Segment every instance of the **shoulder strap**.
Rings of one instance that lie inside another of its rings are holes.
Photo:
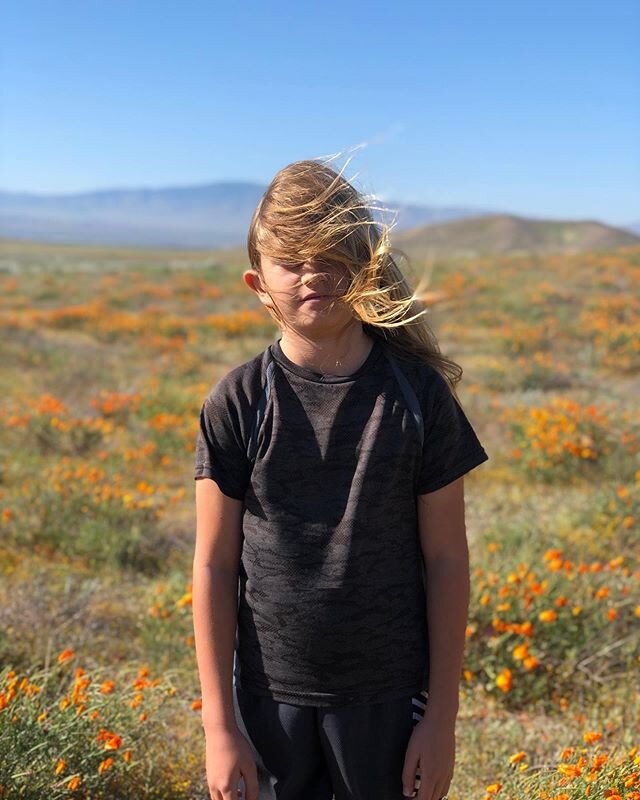
[[[385,347],[385,354],[392,367],[401,389],[408,407],[414,418],[418,432],[421,451],[423,446],[424,436],[424,431],[422,411],[417,397],[411,385],[406,376],[400,367],[395,357]]]
[[[275,363],[271,357],[268,362],[261,394],[259,399],[249,440],[247,451],[248,458],[251,463],[255,462],[258,436],[264,419],[266,407],[269,399],[275,367]],[[393,370],[401,389],[407,405],[415,421],[420,443],[420,449],[422,449],[424,437],[423,418],[419,402],[415,393],[409,382],[394,356],[385,348],[385,354]]]
[[[249,440],[247,450],[247,455],[250,462],[253,463],[256,456],[258,435],[262,425],[268,400],[270,395],[275,364],[272,358],[269,358],[266,370],[265,379],[262,389],[261,395],[259,399]]]

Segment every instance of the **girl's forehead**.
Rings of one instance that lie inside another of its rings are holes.
[[[277,264],[282,263],[296,263],[313,262],[322,265],[327,265],[335,262],[328,253],[320,253],[309,256],[295,252],[281,252],[261,251],[260,254],[262,263],[272,264],[273,263]]]

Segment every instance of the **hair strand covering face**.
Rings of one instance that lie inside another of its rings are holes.
[[[455,387],[462,375],[462,367],[442,354],[435,335],[425,317],[428,309],[419,298],[427,284],[423,277],[414,293],[398,264],[394,253],[411,263],[404,252],[390,245],[391,226],[374,221],[371,211],[380,209],[366,203],[363,196],[339,173],[321,159],[292,162],[275,175],[256,208],[249,227],[247,246],[251,266],[261,275],[261,253],[281,262],[298,263],[313,258],[329,261],[345,269],[350,283],[340,299],[348,304],[368,335],[383,339],[391,351],[400,358],[416,358],[431,365],[445,378],[459,403]],[[281,329],[285,326],[274,300],[274,309],[268,309]]]

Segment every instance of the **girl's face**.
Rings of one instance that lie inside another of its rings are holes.
[[[350,277],[347,267],[319,258],[304,262],[292,263],[262,255],[261,260],[262,277],[254,269],[244,273],[244,280],[258,295],[266,307],[273,308],[274,302],[287,325],[295,328],[331,328],[344,325],[354,316],[350,307],[340,299],[349,287]]]

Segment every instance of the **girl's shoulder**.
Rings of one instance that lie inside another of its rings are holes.
[[[442,374],[433,366],[417,356],[409,354],[398,356],[387,351],[392,357],[410,382],[415,391],[422,396],[427,395],[441,395],[449,390],[450,392],[448,383]]]

